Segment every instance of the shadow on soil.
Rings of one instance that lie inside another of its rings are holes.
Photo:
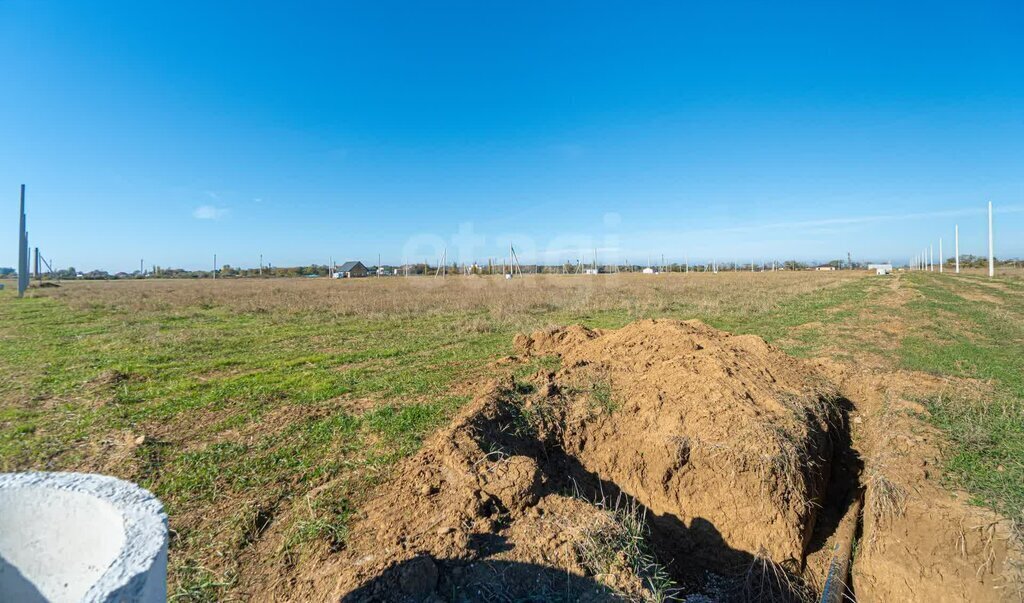
[[[509,429],[516,419],[517,406],[506,402],[496,416],[481,417],[467,427],[482,448],[535,459],[546,477],[538,486],[537,498],[552,494],[569,495],[587,500],[604,509],[615,509],[623,505],[645,518],[647,529],[646,548],[671,577],[680,593],[703,594],[710,601],[806,601],[815,594],[800,577],[805,559],[791,560],[780,564],[729,546],[716,526],[704,518],[693,518],[688,525],[676,515],[654,513],[626,494],[618,484],[601,478],[551,440],[531,429]],[[501,534],[472,534],[468,555],[452,559],[423,555],[393,565],[342,599],[346,602],[381,601],[435,601],[460,602],[621,601],[621,596],[591,576],[581,576],[554,567],[508,560],[512,545]],[[860,459],[851,444],[848,426],[849,400],[840,400],[842,425],[835,429],[829,477],[822,496],[824,501],[805,550],[805,555],[822,549],[839,528],[859,491]],[[498,515],[508,514],[508,509],[496,508]],[[643,568],[637,574],[643,579]]]
[[[620,601],[615,593],[592,578],[573,575],[553,568],[534,564],[484,559],[472,562],[461,560],[445,560],[423,555],[390,567],[379,576],[341,599],[345,603],[392,601],[398,603],[430,601],[463,602],[523,602]]]

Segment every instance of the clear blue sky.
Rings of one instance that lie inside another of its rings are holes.
[[[0,0],[0,198],[5,199],[0,265],[15,266],[18,184],[28,184],[30,237],[61,265],[119,270],[146,264],[206,268],[216,252],[223,264],[256,265],[260,253],[277,266],[362,258],[367,264],[437,257],[437,247],[449,246],[449,260],[500,257],[511,238],[529,256],[556,262],[599,248],[599,259],[763,259],[856,257],[899,260],[943,236],[948,250],[955,222],[960,224],[962,253],[985,251],[984,203],[996,203],[997,256],[1024,255],[1024,3],[1012,2],[829,2],[685,3],[377,2],[308,4],[244,2],[61,2]]]

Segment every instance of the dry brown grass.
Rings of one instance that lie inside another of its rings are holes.
[[[859,272],[814,273],[810,272],[743,273],[646,275],[628,274],[589,276],[532,275],[510,281],[497,277],[452,277],[444,280],[427,277],[370,278],[353,280],[301,279],[145,280],[65,283],[61,288],[32,290],[31,295],[56,298],[79,310],[100,307],[131,312],[172,311],[217,307],[240,313],[314,313],[325,317],[399,318],[457,312],[486,312],[493,321],[514,322],[515,317],[563,312],[575,314],[612,310],[642,315],[682,308],[692,310],[696,315],[757,314],[768,311],[785,298],[839,285],[865,273]]]

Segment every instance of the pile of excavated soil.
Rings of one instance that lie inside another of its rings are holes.
[[[752,553],[799,566],[812,532],[833,457],[831,432],[843,421],[833,388],[808,365],[781,352],[755,336],[733,336],[695,321],[647,320],[604,334],[578,327],[551,330],[518,339],[515,344],[525,354],[558,354],[564,366],[556,381],[584,389],[606,383],[616,411],[595,416],[579,404],[571,408],[562,445],[567,454],[577,459],[585,470],[636,498],[653,513],[653,527],[661,540],[659,548],[693,568],[708,569],[741,563]]]
[[[550,330],[516,338],[521,360],[554,354],[563,358],[558,372],[540,372],[527,382],[500,382],[464,408],[450,427],[437,434],[384,485],[352,526],[346,548],[307,579],[289,584],[289,595],[337,597],[347,600],[452,600],[515,600],[571,594],[570,600],[614,600],[623,593],[639,600],[652,587],[651,573],[628,555],[594,569],[593,542],[615,528],[614,505],[631,508],[648,521],[651,553],[677,581],[695,585],[707,571],[745,571],[755,558],[790,564],[798,572],[829,477],[834,429],[843,422],[833,389],[811,367],[750,336],[732,336],[697,322],[640,321],[616,331],[600,332],[578,327]]]
[[[998,600],[1014,593],[1005,570],[1012,561],[1010,548],[989,531],[977,534],[976,520],[993,519],[955,502],[936,485],[922,486],[921,468],[912,448],[922,443],[908,414],[860,413],[850,397],[873,394],[864,381],[826,366],[792,358],[755,336],[733,336],[695,321],[640,321],[614,331],[597,331],[576,326],[517,336],[515,366],[547,366],[538,357],[559,356],[558,371],[539,370],[528,379],[494,381],[375,491],[352,523],[343,548],[300,564],[285,575],[257,580],[252,594],[266,599],[368,601],[585,601],[652,600],[670,579],[695,600],[807,600],[816,597],[830,566],[844,595],[847,565],[835,561],[837,551],[849,554],[858,535],[860,544],[852,572],[867,600],[913,600],[926,591],[933,600]],[[855,447],[859,437],[871,450],[864,460]],[[960,528],[939,526],[943,521],[961,521]],[[946,542],[953,530],[962,535],[958,542]],[[931,534],[914,528],[921,521]],[[831,383],[840,381],[845,397]]]

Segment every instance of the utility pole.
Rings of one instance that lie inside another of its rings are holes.
[[[942,273],[943,271],[944,259],[943,252],[942,239],[940,236],[939,243],[939,272]]]
[[[442,278],[446,278],[446,268],[447,270],[446,261],[446,248],[444,248],[441,260],[436,272],[435,273],[435,278],[440,274]]]
[[[934,244],[930,244],[929,249],[929,271],[934,272]]]
[[[213,261],[213,269],[212,276],[213,280],[216,280],[217,276],[217,256],[218,255],[214,254]]]
[[[851,252],[848,251],[848,269],[851,270],[853,269]]]
[[[145,276],[144,265],[144,259],[140,259],[140,274],[141,276]]]
[[[955,273],[959,274],[960,270],[959,253],[959,246],[958,223],[955,227]]]
[[[20,190],[20,214],[19,247],[18,282],[18,298],[24,297],[24,292],[28,287],[29,282],[28,277],[28,268],[29,264],[28,251],[28,237],[26,227],[25,198],[25,185],[22,184]]]
[[[261,253],[259,257],[259,276],[262,277],[263,273],[263,254]]]
[[[988,254],[988,273],[990,278],[994,277],[994,255],[993,232],[992,205],[991,200],[988,204],[988,239],[989,243]]]

